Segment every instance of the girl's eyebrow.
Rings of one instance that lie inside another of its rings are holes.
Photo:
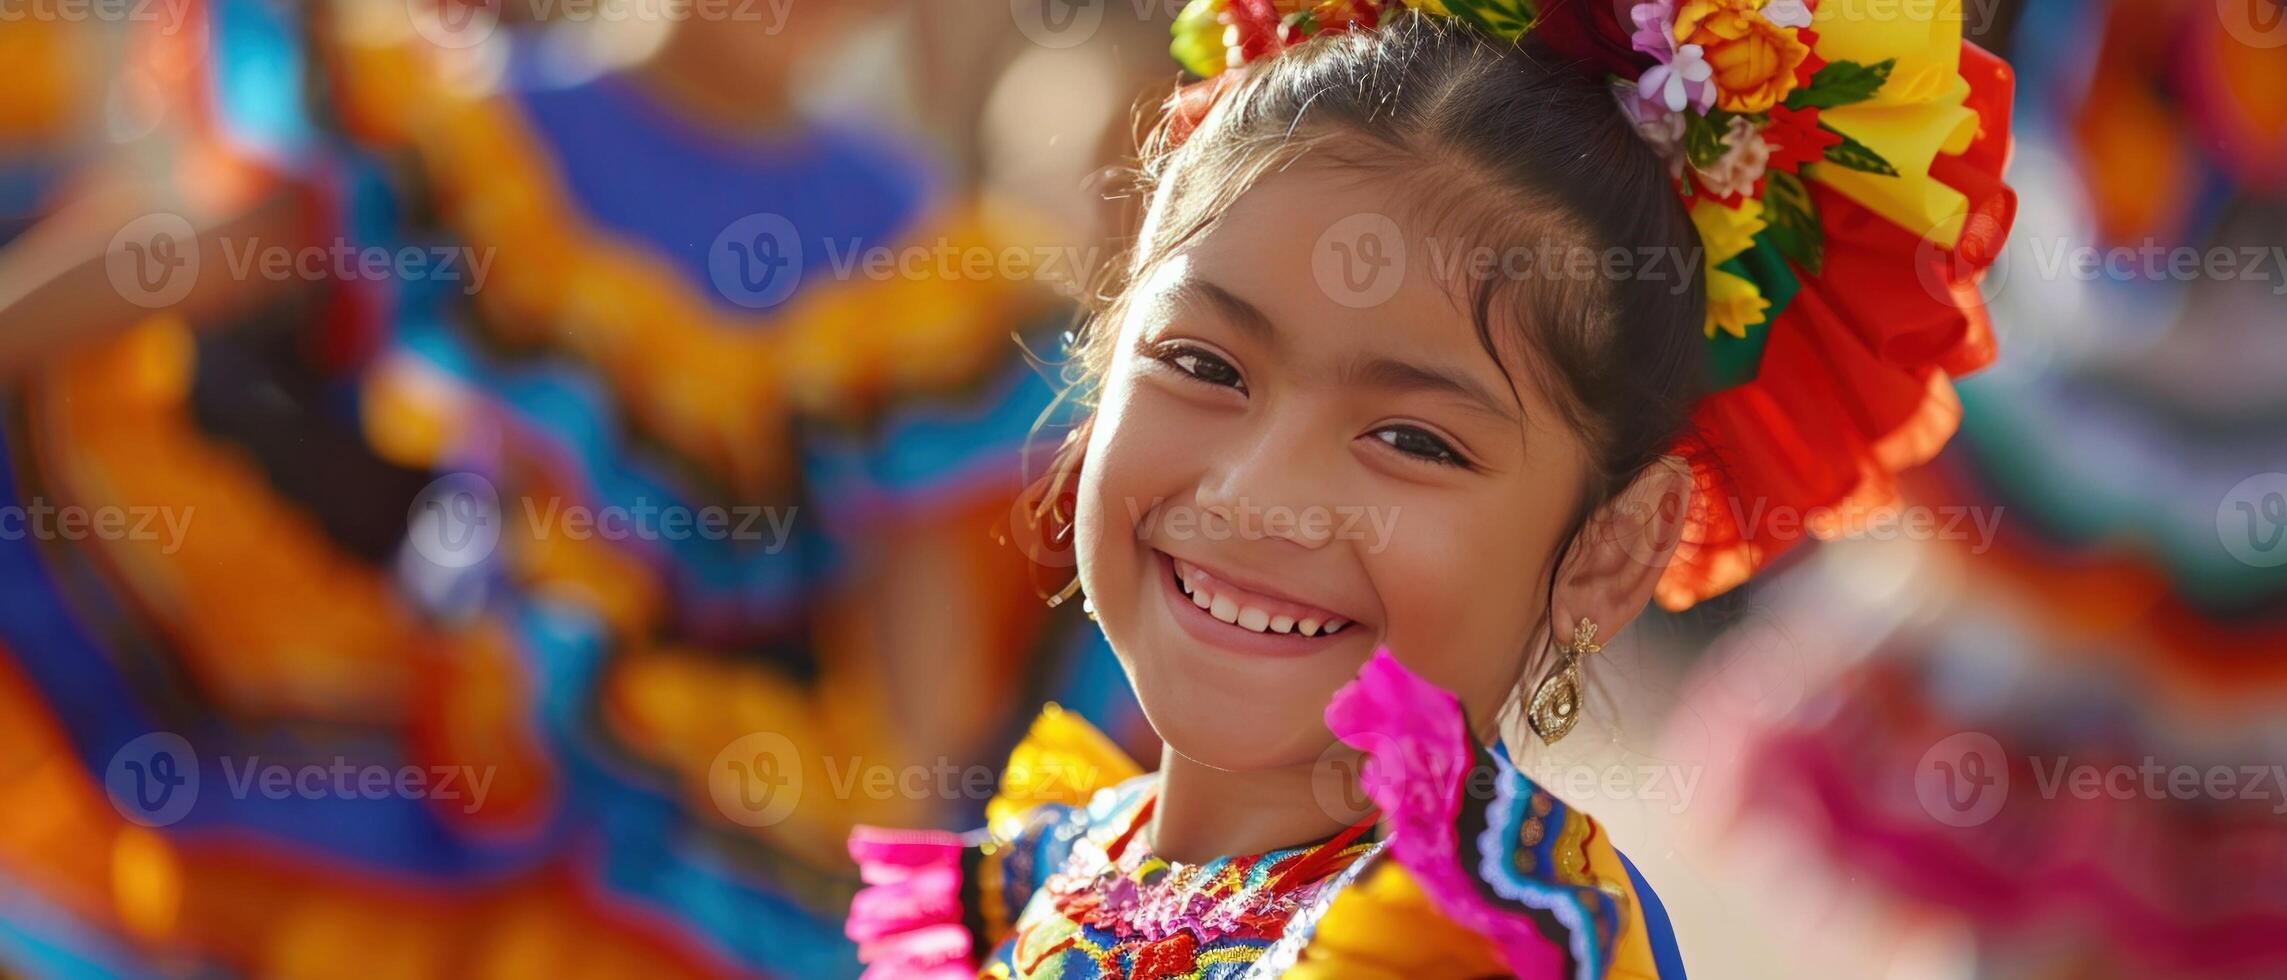
[[[1170,298],[1181,306],[1203,301],[1213,307],[1235,326],[1258,342],[1276,349],[1280,341],[1279,333],[1268,316],[1255,306],[1223,287],[1210,281],[1191,276],[1183,276],[1170,287]]]
[[[1346,362],[1337,374],[1338,383],[1347,386],[1368,387],[1391,391],[1424,391],[1458,396],[1486,414],[1520,427],[1524,422],[1517,410],[1496,397],[1483,386],[1465,375],[1384,357],[1362,357]]]
[[[1361,357],[1345,363],[1335,376],[1337,385],[1375,388],[1388,391],[1424,391],[1458,396],[1489,416],[1520,426],[1524,423],[1518,410],[1467,375],[1386,357]],[[1236,327],[1256,341],[1276,351],[1281,341],[1280,332],[1272,320],[1260,309],[1224,287],[1199,277],[1184,275],[1170,287],[1169,298],[1179,305],[1202,302],[1213,307]]]

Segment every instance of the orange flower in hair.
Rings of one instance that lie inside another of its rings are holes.
[[[1733,112],[1760,113],[1780,103],[1797,85],[1796,69],[1811,55],[1810,48],[1797,39],[1795,32],[1773,22],[1762,13],[1763,0],[1686,0],[1678,9],[1675,35],[1680,43],[1701,45],[1705,59],[1713,68],[1719,108]]]

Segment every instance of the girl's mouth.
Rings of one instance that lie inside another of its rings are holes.
[[[1171,614],[1185,630],[1204,643],[1253,655],[1298,656],[1313,653],[1363,631],[1359,625],[1335,612],[1241,587],[1199,566],[1154,550]]]

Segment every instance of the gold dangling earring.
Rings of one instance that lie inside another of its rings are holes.
[[[1096,617],[1092,601],[1081,592],[1082,583],[1080,578],[1076,573],[1072,580],[1054,595],[1047,598],[1046,605],[1052,609],[1057,608],[1077,594],[1081,595],[1083,613],[1093,621]],[[1073,527],[1070,521],[1070,515],[1054,514],[1065,522],[1051,540],[1060,544],[1069,541],[1073,534]]]
[[[1055,470],[1039,500],[1025,514],[1031,530],[1041,534],[1038,554],[1027,553],[1034,564],[1077,565],[1075,540],[1077,500],[1066,495],[1074,487],[1084,457],[1078,454],[1085,445],[1092,426],[1092,419],[1066,435],[1056,457]],[[1076,574],[1065,586],[1045,599],[1046,605],[1053,610],[1077,595],[1081,595],[1083,612],[1091,620],[1097,619],[1093,603],[1083,594],[1081,578]]]
[[[1077,574],[1072,581],[1058,593],[1045,601],[1050,609],[1056,608],[1076,594],[1081,594],[1083,614],[1092,621],[1098,617],[1092,600],[1080,592],[1082,584]]]
[[[1545,744],[1553,744],[1569,733],[1578,721],[1582,705],[1581,661],[1586,656],[1599,652],[1603,648],[1593,642],[1599,626],[1583,616],[1575,628],[1572,640],[1561,652],[1558,659],[1534,690],[1527,705],[1527,719],[1530,726]]]

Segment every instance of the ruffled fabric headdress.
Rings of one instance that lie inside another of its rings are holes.
[[[1894,475],[1933,456],[1955,429],[1961,413],[1949,379],[1988,364],[1996,350],[1976,280],[1997,255],[2014,216],[2015,198],[2000,177],[2008,154],[2012,75],[2006,63],[1962,40],[1960,0],[1907,4],[1873,0],[1193,0],[1176,21],[1173,53],[1192,73],[1211,79],[1324,33],[1371,29],[1405,8],[1456,21],[1502,41],[1534,34],[1585,72],[1606,80],[1641,135],[1665,157],[1705,247],[1709,392],[1694,409],[1692,436],[1676,448],[1694,470],[1695,496],[1684,539],[1657,590],[1661,605],[1677,610],[1736,586],[1800,538],[1844,536],[1895,501]],[[1210,99],[1222,86],[1204,83],[1180,98]]]

